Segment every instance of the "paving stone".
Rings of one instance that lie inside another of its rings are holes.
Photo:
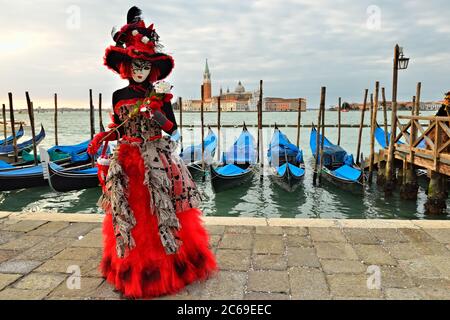
[[[256,292],[250,292],[245,294],[244,299],[245,300],[289,300],[290,298],[288,294],[280,293],[276,293]]]
[[[0,263],[1,263],[5,261],[9,260],[17,255],[18,254],[14,251],[10,250],[0,250]]]
[[[385,295],[388,300],[421,300],[424,298],[421,294],[419,289],[414,288],[404,289],[392,288],[388,288],[384,290],[385,294]]]
[[[222,237],[221,235],[210,235],[209,238],[209,243],[210,247],[216,248],[218,245]]]
[[[22,261],[16,261],[10,260],[0,264],[0,273],[22,274],[27,274],[39,266],[42,262],[38,261],[32,261],[28,260]]]
[[[357,244],[378,244],[379,242],[377,238],[366,229],[358,228],[344,228],[343,231],[349,242]]]
[[[446,255],[450,258],[450,253],[446,247],[445,246],[445,245],[438,242],[425,242],[423,243],[417,242],[413,244],[415,248],[415,251],[422,256],[429,255]]]
[[[305,227],[283,227],[283,232],[288,235],[292,235],[307,236],[308,234],[308,229]]]
[[[255,229],[256,234],[262,234],[279,235],[283,235],[284,233],[284,232],[282,227],[274,226],[256,226],[256,231]]]
[[[381,285],[383,289],[390,288],[401,288],[405,289],[414,287],[415,285],[414,281],[400,268],[396,267],[384,266],[380,268],[381,270]]]
[[[379,298],[383,297],[381,290],[377,289],[368,289],[368,283],[369,275],[359,275],[338,274],[326,275],[330,288],[331,294],[335,297],[358,297]]]
[[[253,268],[256,270],[286,270],[287,268],[287,258],[285,255],[267,254],[255,254],[257,255],[253,255]]]
[[[287,245],[290,247],[311,247],[313,246],[312,242],[309,237],[305,236],[297,235],[287,235]]]
[[[353,274],[360,273],[365,273],[367,269],[365,265],[358,261],[354,260],[345,260],[325,259],[321,259],[320,262],[324,271],[326,274],[345,273],[349,273]]]
[[[80,247],[99,248],[103,248],[103,238],[102,234],[94,233],[91,232],[87,234],[87,235],[80,239],[78,239],[72,242],[72,246],[75,247]]]
[[[206,281],[202,287],[202,293],[201,295],[202,299],[225,300],[242,300],[244,295],[244,288],[246,281],[246,272],[237,272],[223,271],[218,273],[215,277],[211,278],[207,281]]]
[[[399,260],[399,267],[406,272],[406,274],[413,278],[438,278],[441,276],[440,272],[429,260],[424,257],[414,259],[406,260]]]
[[[49,296],[55,296],[67,298],[72,297],[86,297],[86,298],[94,296],[94,294],[99,286],[101,285],[104,280],[101,278],[96,278],[80,277],[80,288],[75,288],[71,289],[73,284],[69,276],[67,280],[62,282],[55,290],[51,292]]]
[[[52,237],[47,237],[46,240],[39,243],[23,252],[13,259],[16,260],[30,260],[45,261],[51,258],[60,252],[68,246],[74,241],[73,239]]]
[[[11,240],[8,242],[1,245],[0,246],[0,250],[14,250],[19,251],[28,249],[39,243],[43,241],[45,241],[46,237],[40,236],[25,236],[27,235]]]
[[[288,267],[305,267],[318,268],[320,267],[320,263],[315,251],[314,248],[291,247],[287,251],[288,263]]]
[[[253,252],[257,254],[262,253],[269,254],[267,253],[274,254],[282,254],[285,252],[285,248],[283,238],[283,236],[279,235],[268,235],[256,234],[254,240],[254,245]]]
[[[375,229],[370,229],[370,232],[380,241],[384,243],[395,242],[395,243],[404,242],[408,242],[408,240],[403,234],[399,233],[397,229],[389,228],[373,228]]]
[[[421,242],[419,243],[426,242],[430,242],[435,240],[428,234],[422,230],[420,229],[414,229],[402,228],[397,230],[407,237],[411,242]]]
[[[225,226],[210,225],[206,225],[205,227],[207,231],[210,235],[221,235],[223,234],[225,230]]]
[[[420,292],[426,299],[439,300],[450,300],[450,280],[446,279],[418,279],[417,282]]]
[[[96,259],[86,261],[78,260],[60,260],[52,259],[47,261],[33,272],[48,273],[65,273],[72,274],[75,272],[75,268],[79,268],[81,276],[88,277],[103,277],[99,270],[100,260]]]
[[[225,233],[220,243],[219,244],[218,248],[241,249],[251,249],[253,245],[253,235],[249,234],[237,234]]]
[[[7,231],[22,232],[28,232],[33,230],[47,223],[47,221],[24,220],[23,220],[18,222],[14,224],[9,225],[3,228],[3,230]]]
[[[327,228],[315,227],[311,227],[310,226],[309,231],[311,238],[314,242],[346,242],[346,238],[344,236],[342,232],[339,228]]]
[[[121,297],[119,292],[114,291],[114,287],[110,284],[105,281],[97,288],[95,290],[93,294],[93,297],[99,298],[112,299],[120,299]]]
[[[45,298],[48,294],[50,290],[25,290],[12,288],[8,288],[0,292],[0,300],[41,300]]]
[[[246,234],[250,234],[255,233],[255,227],[251,226],[226,226],[225,229],[225,233],[231,233]]]
[[[2,290],[6,287],[14,282],[21,277],[22,277],[22,274],[1,274],[0,272],[0,290]]]
[[[294,267],[289,269],[289,276],[292,299],[299,300],[325,300],[331,298],[324,274],[320,270],[316,269],[307,269],[298,267]]]
[[[10,241],[11,240],[16,238],[24,234],[25,233],[19,232],[1,231],[0,232],[0,245],[4,244]]]
[[[360,258],[364,263],[374,265],[397,265],[397,261],[390,256],[388,252],[383,249],[380,245],[355,245],[354,248]]]
[[[98,224],[94,223],[84,223],[79,222],[75,223],[72,223],[67,227],[54,234],[54,236],[61,237],[73,238],[77,238],[77,240],[79,236],[84,236],[94,229],[98,227]]]
[[[49,274],[31,273],[26,276],[16,283],[14,284],[14,288],[18,289],[31,290],[52,290],[58,286],[62,282],[65,280],[66,276],[58,274]]]
[[[450,244],[450,230],[448,229],[423,229],[424,231],[436,240],[441,243],[446,244]]]
[[[450,258],[447,256],[426,256],[425,258],[440,272],[441,276],[446,277],[444,278],[450,279]]]
[[[389,252],[391,256],[398,260],[404,260],[413,259],[419,257],[420,255],[417,251],[417,247],[410,243],[387,243],[382,246]]]
[[[274,292],[289,293],[289,282],[288,275],[287,271],[249,271],[248,276],[247,291],[266,292]]]
[[[51,236],[70,225],[69,224],[69,222],[61,221],[52,221],[45,224],[30,232],[28,232],[28,235],[45,236]]]
[[[247,271],[250,265],[250,259],[251,251],[249,250],[220,249],[218,249],[216,255],[217,260],[220,270]]]
[[[102,250],[99,248],[83,248],[71,247],[65,249],[54,257],[54,259],[69,260],[75,260],[73,259],[85,261],[90,259],[94,259],[102,256]]]
[[[322,259],[332,259],[353,260],[357,260],[358,258],[355,251],[351,245],[346,243],[315,243],[315,247],[317,251],[317,256]]]

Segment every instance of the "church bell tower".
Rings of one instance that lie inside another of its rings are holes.
[[[211,86],[211,76],[209,70],[207,58],[206,60],[205,69],[203,77],[204,99],[205,102],[210,102],[211,100],[211,91],[212,93]]]

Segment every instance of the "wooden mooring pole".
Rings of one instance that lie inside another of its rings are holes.
[[[375,130],[377,123],[378,100],[379,92],[379,81],[376,81],[375,86],[375,95],[373,104],[372,109],[371,135],[370,138],[370,151],[369,168],[369,172],[368,183],[371,184],[373,179],[374,157],[375,159]]]
[[[360,156],[361,146],[362,136],[364,124],[364,117],[367,104],[368,93],[368,89],[365,89],[363,104],[363,107],[361,111],[361,114],[358,139],[357,150],[356,158],[356,162],[359,166],[360,162]]]
[[[201,108],[200,112],[201,120],[201,148],[202,152],[201,156],[202,170],[202,181],[204,182],[206,179],[205,161],[204,154],[205,150],[204,139],[204,85],[202,85],[201,88]]]
[[[322,133],[321,132],[320,152],[320,159],[319,180],[319,184],[321,183],[322,173],[324,163],[323,154],[324,149],[325,131],[325,103],[326,91],[326,87],[322,87],[323,93],[323,100],[321,96],[321,102],[320,106],[322,110],[321,115],[321,121],[322,121],[321,125],[321,129]]]
[[[385,145],[387,146],[389,145],[388,132],[388,128],[387,111],[387,107],[385,93],[385,89],[383,86],[382,91],[382,102],[384,119],[384,123],[385,141]]]
[[[393,80],[392,101],[391,124],[391,128],[390,139],[389,144],[388,157],[386,165],[386,176],[385,183],[384,187],[385,195],[391,195],[394,189],[396,184],[395,169],[394,165],[395,161],[395,157],[394,153],[395,145],[397,122],[397,95],[398,73],[398,62],[400,49],[398,45],[396,45],[394,50],[393,73]]]
[[[55,139],[55,144],[56,146],[60,145],[58,143],[58,108],[57,93],[55,93],[54,96],[54,121]]]
[[[2,104],[2,113],[3,123],[4,139],[4,143],[6,146],[7,142],[7,127],[6,112],[6,108],[5,104]]]
[[[262,124],[263,120],[262,116],[263,102],[263,80],[260,80],[259,102],[259,115],[258,128],[259,146],[260,150],[257,151],[259,151],[258,160],[260,164],[260,181],[264,180],[263,179],[264,161],[264,152]]]
[[[322,103],[324,106],[325,100],[325,87],[321,87],[321,100],[318,115],[317,127],[316,134],[316,140],[315,161],[314,166],[313,181],[313,185],[316,186],[317,176],[319,168],[318,167],[319,160],[320,154],[320,130],[322,119]]]
[[[341,101],[341,97],[339,97],[338,102],[338,138],[337,143],[340,147],[341,135],[341,110],[342,106]]]
[[[297,148],[300,148],[300,135],[301,127],[300,129],[301,123],[301,114],[302,98],[299,98],[298,101],[298,108],[297,125],[297,140],[296,142]]]
[[[27,105],[30,122],[32,137],[33,152],[35,165],[39,164],[38,163],[37,147],[36,143],[35,126],[34,116],[33,101],[32,103],[28,92],[25,93],[26,97]]]
[[[217,159],[220,160],[221,152],[220,146],[221,144],[221,97],[219,94],[218,101],[218,109],[217,128],[218,132],[217,149]]]
[[[94,109],[92,93],[92,89],[89,89],[90,108],[90,132],[91,140],[92,140],[95,134],[95,130],[94,113]],[[92,155],[91,158],[91,165],[94,166],[94,155]]]
[[[14,158],[14,162],[17,162],[18,160],[17,138],[16,136],[15,125],[14,113],[13,106],[13,99],[12,94],[10,91],[8,94],[9,101],[10,117],[11,128],[13,139]]]
[[[179,126],[180,141],[181,151],[183,151],[183,114],[182,97],[180,97],[178,98],[179,116],[179,123],[178,128]]]
[[[99,130],[103,132],[105,129],[103,124],[102,115],[102,93],[99,93],[99,100],[98,104],[99,112]]]

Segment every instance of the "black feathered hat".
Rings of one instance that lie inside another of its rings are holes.
[[[174,66],[174,61],[171,56],[161,52],[162,47],[159,43],[159,36],[156,32],[153,25],[146,27],[144,22],[141,18],[142,11],[135,6],[129,9],[127,16],[127,24],[118,30],[114,27],[111,34],[116,44],[107,48],[105,53],[104,64],[117,73],[121,74],[120,66],[122,63],[131,62],[132,59],[140,59],[152,62],[152,69],[157,69],[159,73],[156,80],[161,80],[167,77],[171,72]]]

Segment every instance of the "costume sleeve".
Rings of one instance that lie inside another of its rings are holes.
[[[169,131],[165,131],[169,134],[172,134],[176,129],[177,131],[177,125],[171,102],[165,102],[162,108],[163,113],[164,113],[168,120],[173,124]]]
[[[115,111],[115,106],[119,100],[117,97],[116,92],[115,94],[114,92],[112,101],[113,105],[113,114],[112,119],[114,124],[116,125],[120,125],[122,122],[119,117],[117,113]],[[124,128],[122,127],[121,126],[118,130],[120,136],[121,136],[125,135]]]

